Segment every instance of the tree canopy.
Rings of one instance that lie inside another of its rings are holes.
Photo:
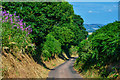
[[[41,52],[45,42],[46,42],[46,37],[48,34],[52,34],[53,35],[55,39],[59,40],[62,46],[67,44],[68,45],[78,45],[80,41],[81,41],[87,37],[87,33],[85,28],[83,26],[83,20],[80,16],[75,14],[73,8],[73,6],[67,2],[28,2],[4,2],[2,3],[3,9],[4,10],[8,10],[10,14],[11,13],[16,13],[17,16],[21,16],[19,17],[28,24],[25,25],[27,25],[31,24],[32,31],[31,36],[32,42],[35,43],[39,50]]]

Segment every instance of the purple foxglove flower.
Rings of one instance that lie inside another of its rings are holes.
[[[27,27],[32,27],[30,25]]]
[[[32,30],[31,31],[32,33]]]
[[[20,19],[19,20],[20,22]]]
[[[20,28],[23,28],[23,26],[20,26]]]
[[[21,19],[21,23],[23,20],[24,19]]]
[[[8,15],[5,19],[7,20],[8,19]]]
[[[15,24],[14,26],[16,26]]]
[[[1,14],[3,11],[0,11]]]
[[[27,28],[24,29],[27,30]]]
[[[17,26],[17,30],[19,27],[20,26]]]
[[[9,17],[12,17],[12,14],[10,14]]]
[[[20,18],[20,16],[17,16],[17,18]]]
[[[6,13],[5,16],[8,16],[9,14],[10,13]]]
[[[12,18],[10,19],[11,23],[13,23]]]
[[[24,23],[24,26],[26,26],[26,23]]]
[[[24,29],[28,30],[28,26],[27,28]]]
[[[4,21],[5,20],[1,21],[4,22]]]
[[[23,24],[23,23],[19,23],[21,27]]]
[[[2,13],[5,14],[7,12],[5,11]]]
[[[13,23],[11,20],[11,25]]]
[[[29,32],[28,34],[30,34]]]
[[[16,13],[13,14],[16,15]]]
[[[10,18],[11,23],[12,22],[12,18]]]
[[[2,20],[1,18],[0,21]]]

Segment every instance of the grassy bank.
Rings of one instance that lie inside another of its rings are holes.
[[[107,78],[116,78],[116,79],[120,78],[120,23],[119,21],[115,21],[117,22],[106,24],[108,25],[103,26],[99,29],[92,33],[93,34],[89,36],[87,40],[83,40],[79,45],[79,58],[76,60],[75,67],[83,76],[84,74],[84,77],[89,78],[100,78],[98,77]]]
[[[55,59],[48,61],[46,61],[42,63],[36,63],[33,59],[33,58],[26,54],[14,54],[14,55],[10,53],[6,53],[4,52],[2,56],[2,68],[3,66],[2,71],[2,76],[5,78],[47,78],[48,74],[50,70],[51,69],[55,67],[64,62],[65,61],[61,59],[56,56]],[[42,65],[43,64],[45,65]]]

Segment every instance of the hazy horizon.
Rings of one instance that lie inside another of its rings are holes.
[[[72,6],[73,4],[74,13],[81,16],[83,18],[84,22],[84,24],[105,24],[103,25],[110,23],[117,21],[118,21],[118,2],[69,2]]]

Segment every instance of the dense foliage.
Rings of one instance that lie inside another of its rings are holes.
[[[49,52],[45,54],[47,55],[49,53],[54,52],[53,54],[57,52],[53,51],[57,49],[55,47],[56,46],[60,46],[57,48],[61,47],[62,51],[67,52],[69,56],[69,49],[71,46],[72,45],[77,46],[79,43],[81,41],[87,37],[87,33],[85,28],[83,26],[83,19],[79,16],[74,14],[73,6],[71,5],[67,2],[32,2],[26,3],[28,2],[2,2],[3,10],[7,10],[11,13],[16,13],[16,15],[23,19],[24,23],[25,21],[28,26],[30,24],[32,28],[31,38],[33,43],[37,46],[36,53],[37,51],[37,55],[35,56],[39,57],[45,53],[45,51],[47,51]],[[53,44],[58,43],[62,45],[57,45],[54,46],[55,49],[52,49],[52,45],[53,41],[52,41],[48,38],[51,38],[56,42]],[[47,43],[50,41],[50,47],[49,48],[51,49],[49,49],[45,47],[49,46]],[[54,37],[50,37],[51,34]],[[52,56],[48,56],[48,58],[50,57]]]
[[[85,64],[82,67],[83,71],[84,69],[88,69],[92,67],[93,66],[95,67],[93,68],[99,69],[101,74],[104,77],[106,77],[111,73],[106,71],[106,65],[107,65],[118,62],[120,61],[120,23],[119,21],[115,21],[117,22],[111,23],[102,27],[94,32],[93,33],[93,34],[88,37],[88,40],[83,40],[79,45],[80,49],[79,47],[79,58],[77,60],[76,64],[79,64],[80,60],[81,61]],[[117,67],[116,70],[117,68],[119,72],[119,70]],[[117,76],[116,74],[115,76]]]
[[[1,32],[2,36],[2,44],[3,48],[8,48],[6,49],[12,50],[17,52],[21,50],[22,49],[24,49],[24,51],[28,49],[27,47],[29,46],[29,47],[31,46],[32,47],[30,38],[29,34],[32,32],[32,28],[31,30],[30,25],[27,27],[25,23],[21,22],[24,20],[22,19],[20,19],[18,15],[17,17],[15,12],[13,16],[13,14],[9,14],[9,13],[5,11],[1,11],[2,19],[1,18],[2,24],[2,34]]]
[[[51,57],[55,57],[55,54],[58,55],[61,53],[61,43],[57,40],[54,38],[55,37],[50,34],[49,33],[46,37],[46,42],[44,44],[42,52],[43,50],[42,55],[42,56],[46,58],[44,59],[47,59]]]

